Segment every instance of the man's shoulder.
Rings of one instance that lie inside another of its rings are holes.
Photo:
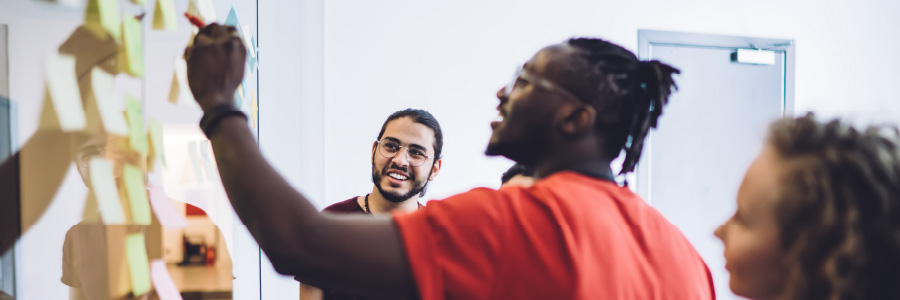
[[[356,200],[358,198],[355,196],[350,199],[335,203],[323,209],[323,212],[336,213],[366,213],[359,205]]]

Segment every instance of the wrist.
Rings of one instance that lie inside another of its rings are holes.
[[[229,106],[234,107],[233,92],[231,97],[227,97],[221,94],[209,94],[198,97],[197,100],[198,104],[200,104],[201,108],[204,112],[208,112],[214,109]]]

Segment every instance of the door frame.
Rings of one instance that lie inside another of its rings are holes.
[[[787,39],[781,39],[746,37],[653,30],[638,30],[638,58],[642,60],[652,59],[653,46],[675,46],[726,49],[749,48],[774,51],[783,53],[782,102],[782,117],[794,116],[795,70],[795,41]],[[651,130],[647,135],[644,146],[643,160],[637,163],[635,175],[635,191],[652,206],[652,200],[650,192],[650,165],[652,164],[650,152],[652,141],[653,131]]]

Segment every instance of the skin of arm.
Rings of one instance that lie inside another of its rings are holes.
[[[313,285],[339,289],[351,292],[387,296],[412,296],[417,293],[398,229],[389,216],[361,216],[320,214],[309,200],[291,186],[263,157],[245,119],[237,117],[225,117],[219,122],[209,136],[211,141],[222,181],[229,199],[237,214],[271,261],[276,271],[282,274],[296,276],[302,281]],[[188,79],[193,94],[204,111],[232,103],[234,93],[243,76],[246,51],[233,27],[212,24],[200,30],[192,46],[186,49],[185,54],[188,65]]]

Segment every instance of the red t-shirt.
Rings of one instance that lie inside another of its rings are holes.
[[[439,201],[435,201],[417,213],[392,216],[399,228],[421,299],[427,300],[444,299],[661,299],[683,300],[715,298],[711,276],[703,260],[679,230],[654,209],[627,188],[572,172],[561,172],[539,181],[531,188],[510,187],[498,190],[479,188]]]

